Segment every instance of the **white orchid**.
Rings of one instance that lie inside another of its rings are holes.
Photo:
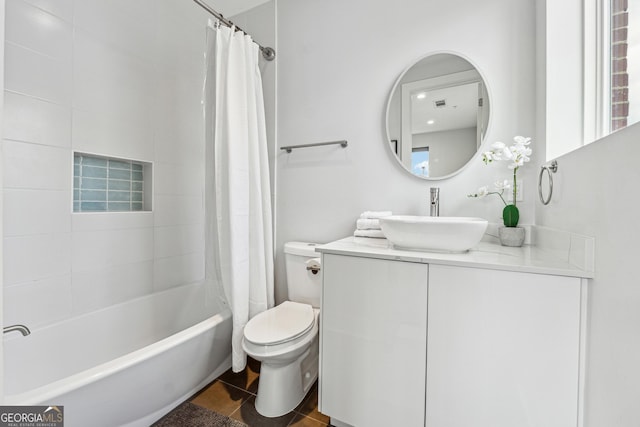
[[[494,160],[498,160],[493,152],[489,151],[490,152],[484,152],[482,155],[482,159],[485,164],[488,164],[494,161]]]
[[[475,197],[482,198],[486,197],[489,193],[487,186],[483,186],[478,189],[477,196]]]
[[[506,202],[502,196],[505,190],[511,187],[507,179],[503,181],[497,181],[493,184],[497,191],[489,191],[487,186],[483,186],[478,189],[476,193],[472,194],[468,194],[467,197],[480,198],[480,199],[492,194],[498,195],[506,205]]]
[[[511,158],[512,162],[507,166],[512,170],[524,165],[525,163],[530,161],[530,157],[532,153],[532,149],[528,146],[531,142],[531,138],[519,136],[514,137],[515,144],[509,147],[511,154]]]
[[[531,143],[531,139],[530,137],[516,136],[515,135],[514,140],[516,143],[517,144],[524,145],[528,145]]]
[[[510,184],[508,180],[505,180],[501,181],[497,181],[494,183],[494,187],[495,187],[497,191],[503,191],[510,188]]]
[[[505,160],[509,161],[508,165],[508,169],[513,170],[513,204],[516,205],[517,184],[516,175],[518,169],[526,163],[530,161],[532,150],[529,146],[531,143],[531,137],[514,136],[514,144],[508,147],[503,143],[498,141],[493,143],[490,151],[483,153],[482,159],[486,165],[497,160]]]
[[[508,180],[494,182],[496,191],[490,193],[486,187],[481,187],[476,194],[469,194],[468,197],[483,198],[490,194],[498,194],[506,206],[503,212],[503,218],[505,222],[505,226],[513,227],[517,225],[519,214],[516,207],[517,191],[517,170],[530,160],[532,154],[532,150],[529,146],[532,138],[520,136],[514,136],[514,144],[507,146],[502,142],[497,141],[491,144],[490,150],[482,153],[482,159],[485,164],[493,163],[495,161],[508,161],[508,169],[513,170],[513,186],[511,186]],[[513,200],[512,205],[508,205],[503,196],[504,191],[512,188],[513,194]]]

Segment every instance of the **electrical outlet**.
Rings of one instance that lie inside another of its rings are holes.
[[[523,192],[524,194],[523,181],[521,180],[517,180],[517,185],[516,202],[520,202],[524,200]],[[508,192],[507,201],[513,202],[513,194],[512,189],[509,189]]]

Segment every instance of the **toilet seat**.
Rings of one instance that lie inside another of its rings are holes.
[[[248,322],[244,329],[244,339],[250,343],[261,346],[269,346],[281,344],[294,340],[306,334],[313,328],[315,321],[315,314],[313,308],[309,305],[290,301],[286,301],[281,304],[257,315]]]

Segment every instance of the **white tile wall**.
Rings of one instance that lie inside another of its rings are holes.
[[[204,256],[202,252],[192,254],[166,258],[156,259],[154,266],[154,291],[160,291],[183,284],[185,281],[190,282],[200,281],[204,279]]]
[[[93,213],[76,214],[72,215],[72,231],[77,232],[83,232],[105,230],[115,230],[136,229],[153,227],[154,223],[154,214],[151,212],[141,212],[133,214],[127,213],[101,213],[97,212]]]
[[[71,143],[71,127],[72,117],[70,108],[28,96],[10,92],[5,92],[4,126],[3,130],[4,138],[11,140],[63,147],[69,147]]]
[[[54,234],[8,237],[4,237],[4,286],[10,286],[26,282],[67,275],[71,272],[71,233],[56,233]],[[4,302],[6,306],[11,304],[11,300],[5,297]]]
[[[4,193],[4,237],[38,234],[67,233],[71,231],[71,208],[70,201],[72,196],[70,191],[15,189],[7,189]]]
[[[148,261],[153,259],[153,228],[137,228],[135,229],[74,232],[72,240],[73,245],[72,266],[72,272],[99,270],[120,265]]]
[[[48,12],[66,21],[71,22],[73,18],[73,0],[25,0],[26,3],[30,4]]]
[[[72,55],[72,25],[45,11],[32,6],[21,0],[6,0],[6,13],[11,18],[6,20],[5,33],[6,40],[53,58],[62,59],[69,63]]]
[[[178,167],[173,163],[166,163],[156,162],[154,165],[154,176],[158,194],[166,194],[200,196],[202,192],[202,187],[198,185],[194,187],[193,182],[203,182],[204,178],[204,158],[190,162],[191,164],[198,167],[189,168],[187,167]]]
[[[194,104],[192,99],[202,99],[202,81],[194,79],[190,80],[181,75],[170,72],[162,72],[157,74],[156,93],[157,100],[155,122],[154,126],[157,131],[155,143],[155,160],[167,163],[185,164],[204,159],[204,144],[193,143],[195,141],[201,141],[204,137],[204,128],[202,124],[203,109],[201,104]],[[201,57],[199,63],[193,65],[191,69],[203,69],[203,58]]]
[[[156,54],[156,50],[160,48],[158,43],[156,30],[158,9],[162,7],[162,2],[151,0],[110,0],[106,2],[99,0],[82,0],[75,2],[75,26],[90,34],[94,38],[100,40],[100,44],[107,45],[147,61],[152,61]]]
[[[57,59],[43,55],[29,49],[7,41],[5,45],[5,89],[11,91],[29,95],[66,106],[70,105],[71,100],[72,74],[71,60],[65,59]]]
[[[84,313],[151,293],[153,288],[153,260],[139,263],[121,264],[114,267],[72,273],[73,305],[73,314],[79,314]]]
[[[70,190],[72,182],[72,158],[69,150],[60,148],[5,140],[3,145],[4,155],[4,188],[39,189],[62,190]]]
[[[174,257],[192,252],[201,253],[204,251],[204,224],[199,225],[186,225],[162,227],[156,227],[154,230],[154,253],[156,258]]]
[[[52,277],[15,286],[4,287],[4,298],[5,302],[3,314],[5,324],[24,324],[33,329],[58,321],[70,316],[72,310],[71,301],[71,275],[66,275],[57,277]]]
[[[22,322],[33,328],[172,287],[204,279],[203,201],[204,177],[204,130],[201,99],[207,14],[191,3],[168,0],[7,0],[6,10],[4,158],[2,168],[4,176],[4,242],[5,322]],[[155,212],[133,213],[72,213],[72,150],[158,163],[154,168]]]
[[[87,153],[108,153],[113,157],[147,161],[153,159],[154,147],[154,128],[149,121],[132,120],[127,117],[110,116],[106,113],[86,111],[75,109],[73,113],[74,117],[72,129],[72,145],[75,150]]]
[[[155,196],[154,206],[156,222],[156,226],[161,226],[180,225],[204,223],[203,201],[201,196],[164,195],[163,193]]]
[[[73,80],[73,104],[76,109],[105,113],[126,120],[136,120],[146,124],[152,123],[152,115],[154,103],[154,76],[153,64],[146,62],[128,53],[101,42],[82,30],[76,30],[74,39]]]
[[[194,123],[195,114],[189,118],[182,120],[178,126],[174,126],[170,129],[166,129],[167,123],[155,125],[160,130],[156,136],[155,143],[155,158],[157,161],[168,162],[178,165],[188,165],[196,159],[204,159],[204,147],[197,145],[187,143],[187,141],[204,138],[204,131]],[[197,116],[202,116],[202,112],[198,112]]]

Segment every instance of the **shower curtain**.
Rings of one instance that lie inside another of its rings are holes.
[[[207,33],[205,92],[205,120],[207,124],[206,177],[207,256],[206,272],[209,291],[220,285],[233,314],[232,368],[235,373],[243,370],[246,365],[246,354],[242,348],[243,329],[250,318],[274,305],[274,286],[271,199],[262,81],[258,66],[259,48],[247,34],[210,22]]]

